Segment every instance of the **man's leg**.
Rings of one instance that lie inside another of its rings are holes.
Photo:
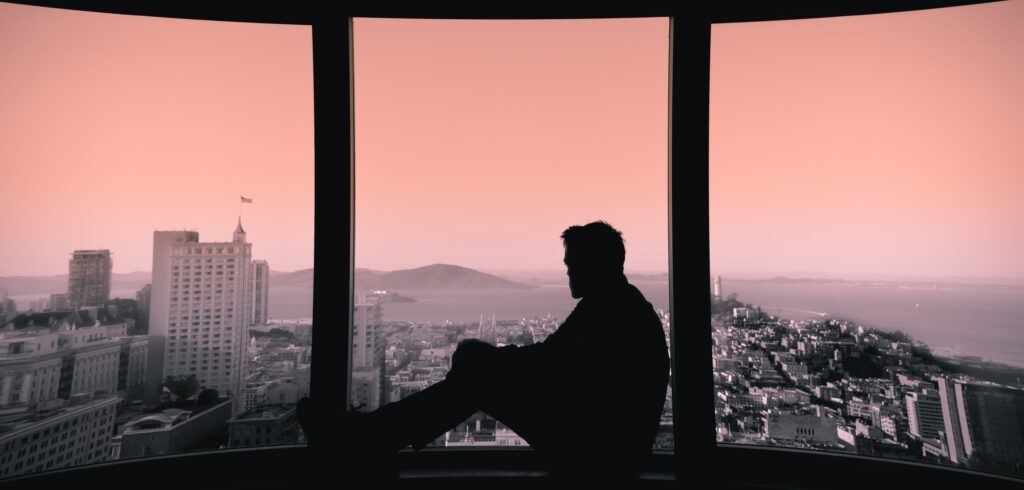
[[[476,412],[483,411],[500,421],[525,439],[532,445],[543,439],[542,421],[549,419],[541,413],[544,403],[531,393],[538,388],[536,379],[530,379],[515,362],[515,357],[490,344],[475,339],[461,342],[453,356],[452,367],[444,380],[394,403],[390,403],[369,414],[373,426],[383,440],[385,448],[396,450],[410,444],[417,448],[424,446]]]
[[[389,403],[368,415],[368,420],[377,431],[385,450],[396,451],[410,444],[419,450],[471,415],[477,410],[462,385],[446,379],[395,402]]]

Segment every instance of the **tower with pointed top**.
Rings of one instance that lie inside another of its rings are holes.
[[[242,225],[240,216],[239,216],[237,225],[235,230],[233,234],[233,242],[238,243],[246,243],[246,233]]]
[[[198,233],[192,232],[182,240],[161,239],[165,234],[169,237],[176,232],[155,232],[152,301],[155,305],[150,312],[151,335],[157,335],[165,339],[160,357],[163,362],[159,377],[196,375],[202,388],[213,388],[220,394],[234,399],[234,413],[239,413],[245,408],[244,389],[248,368],[247,347],[252,311],[252,244],[247,242],[240,218],[230,242],[198,242]]]

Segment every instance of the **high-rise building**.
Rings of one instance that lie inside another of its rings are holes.
[[[143,288],[136,292],[136,300],[137,300],[140,317],[148,317],[150,308],[152,287],[152,284],[146,284]]]
[[[1024,467],[1024,390],[989,383],[958,381],[953,384],[953,391],[956,399],[962,433],[964,453],[972,467],[991,470],[1021,471]]]
[[[960,410],[956,396],[956,381],[948,376],[936,376],[932,379],[937,383],[944,422],[943,436],[945,436],[946,456],[953,464],[963,464],[967,463],[964,445],[963,431],[960,424]]]
[[[722,299],[721,284],[721,276],[716,274],[714,281],[714,289],[713,296],[714,300],[718,301]]]
[[[386,395],[385,371],[386,341],[383,330],[382,318],[383,314],[381,301],[379,297],[359,295],[356,299],[354,309],[352,347],[352,371],[353,389],[351,393],[351,405],[362,406],[364,410],[373,410],[387,402]]]
[[[378,366],[371,367],[353,368],[351,380],[352,400],[352,404],[361,411],[369,411],[380,407],[383,403],[383,398],[384,394],[381,388],[383,384],[382,368]]]
[[[8,291],[5,289],[0,289],[0,323],[14,317],[17,313],[17,306],[13,299],[8,297]]]
[[[154,231],[152,277],[151,281],[148,330],[150,350],[151,354],[148,359],[145,399],[146,403],[155,403],[159,401],[164,378],[163,376],[170,304],[171,278],[171,246],[198,243],[199,236],[197,231],[184,230],[182,231]]]
[[[252,311],[251,318],[254,325],[264,325],[269,323],[268,313],[270,272],[268,263],[264,260],[256,260],[252,262],[252,269],[251,274],[252,280],[251,297]]]
[[[245,409],[246,346],[251,318],[251,244],[246,242],[246,234],[239,220],[231,242],[205,242],[185,241],[167,244],[166,256],[165,266],[158,269],[155,250],[150,329],[151,334],[165,336],[166,342],[163,351],[162,377],[196,375],[202,389],[213,388],[220,394],[234,399],[233,413],[239,413]]]
[[[111,285],[112,262],[110,250],[75,250],[69,262],[68,297],[70,307],[75,308],[83,306],[95,306],[100,305],[109,300]]]
[[[384,358],[385,339],[383,337],[383,327],[382,323],[383,311],[381,301],[375,297],[357,296],[356,303],[354,307],[352,364],[353,368],[370,368],[377,365],[378,358]]]
[[[928,439],[938,439],[940,431],[944,431],[945,427],[942,408],[938,391],[926,388],[919,392],[909,392],[906,396],[906,402],[910,433],[915,436]]]

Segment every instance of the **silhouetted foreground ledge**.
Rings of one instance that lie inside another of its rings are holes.
[[[714,449],[714,460],[710,463],[692,460],[700,452],[687,452],[677,478],[672,471],[675,458],[670,454],[655,454],[634,488],[698,488],[710,484],[719,489],[864,489],[867,485],[888,488],[910,484],[920,488],[957,488],[1022,489],[1024,482],[931,466],[855,457],[728,445]],[[3,489],[76,488],[100,487],[162,489],[264,489],[365,488],[340,459],[330,453],[316,454],[305,446],[280,446],[265,448],[226,450],[114,462],[0,481]],[[534,451],[526,449],[477,449],[469,450],[429,449],[399,453],[399,478],[379,484],[402,488],[545,488],[544,472]]]

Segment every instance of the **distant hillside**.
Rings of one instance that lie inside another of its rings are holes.
[[[632,273],[626,273],[627,278],[631,282],[667,282],[669,279],[668,273],[654,274]]]
[[[938,280],[929,281],[911,280],[892,281],[876,280],[850,280],[826,278],[793,278],[780,276],[771,278],[757,279],[727,279],[731,283],[745,283],[766,284],[778,286],[805,285],[825,285],[908,289],[959,291],[1024,291],[1024,284],[1011,284],[961,283]]]
[[[134,272],[121,274],[117,273],[112,274],[112,281],[111,290],[140,289],[151,282],[151,273],[148,271],[138,271]]]
[[[270,288],[285,287],[303,287],[312,288],[313,284],[313,268],[290,272],[270,271]]]
[[[568,277],[565,268],[560,269],[485,269],[484,272],[519,282],[532,285],[555,286],[568,286]],[[668,282],[668,273],[632,272],[627,270],[625,274],[630,282]]]
[[[0,277],[0,289],[7,289],[9,295],[48,294],[67,292],[68,274],[49,276],[22,276]],[[138,271],[129,273],[113,273],[111,279],[111,290],[125,290],[140,289],[150,281],[151,273],[146,271]]]
[[[355,272],[355,281],[357,289],[385,289],[389,290],[426,289],[527,289],[535,286],[512,281],[464,267],[444,264],[435,264],[414,269],[390,271],[391,272],[357,268]],[[10,295],[47,294],[67,292],[68,275],[50,276],[22,276],[0,277],[0,289],[7,289]],[[270,271],[270,288],[296,287],[313,288],[313,268],[291,272]],[[151,281],[151,272],[139,271],[130,273],[112,274],[112,290],[138,290]]]
[[[445,264],[434,264],[418,268],[386,272],[367,269],[356,269],[355,280],[356,289],[383,289],[387,290],[434,289],[528,289],[534,286],[511,281],[489,274],[460,266]]]

